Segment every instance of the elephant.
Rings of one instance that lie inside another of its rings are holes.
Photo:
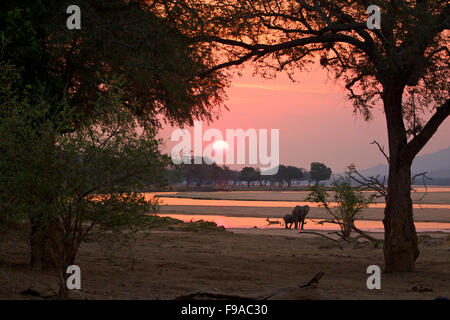
[[[286,229],[291,229],[292,225],[294,222],[294,216],[293,218],[292,214],[287,214],[283,217],[285,226]],[[288,225],[289,223],[289,227]]]
[[[300,221],[301,223],[301,228],[302,230],[305,223],[305,219],[310,209],[310,208],[308,205],[300,206],[297,205],[292,211],[292,215],[294,220],[295,229],[298,229],[298,225]]]

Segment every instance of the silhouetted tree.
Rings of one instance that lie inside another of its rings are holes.
[[[28,87],[26,94],[19,92],[20,71],[11,65],[0,63],[0,112],[8,113],[8,117],[0,117],[0,173],[0,214],[40,222],[31,224],[31,228],[41,228],[30,234],[40,246],[31,251],[31,258],[38,262],[43,255],[49,258],[58,271],[59,287],[59,298],[65,298],[69,292],[66,284],[67,266],[75,264],[79,247],[91,231],[111,231],[110,236],[117,240],[130,239],[138,229],[144,228],[149,217],[148,213],[156,211],[157,205],[153,199],[146,199],[145,195],[139,192],[143,187],[142,181],[150,182],[156,185],[164,181],[164,170],[170,159],[160,153],[158,140],[138,126],[133,115],[120,102],[121,89],[109,86],[109,91],[92,103],[106,112],[83,122],[83,128],[69,134],[58,134],[72,119],[71,110],[64,101],[60,102],[61,113],[36,121],[42,114],[49,112],[57,101],[47,99],[45,91],[38,87]],[[41,101],[39,109],[31,108],[29,103],[36,99]],[[37,95],[32,99],[20,99],[22,95],[30,96]]]
[[[331,178],[332,170],[324,164],[319,162],[312,162],[311,165],[310,175],[310,179],[316,182],[316,186],[320,181],[326,180],[328,180]]]
[[[304,177],[302,168],[298,168],[293,166],[289,166],[285,169],[287,169],[287,176],[286,180],[288,184],[288,187],[291,187],[291,184],[293,180],[301,181]]]
[[[303,179],[303,172],[300,168],[292,167],[294,166],[289,166],[279,165],[279,169],[276,175],[279,185],[284,184],[285,184],[289,187],[291,187],[292,181],[295,180],[299,180]]]
[[[376,101],[382,99],[386,121],[389,147],[387,158],[389,164],[388,193],[384,217],[385,235],[384,247],[385,271],[413,271],[419,253],[417,236],[414,224],[411,194],[411,165],[413,160],[431,138],[450,113],[450,104],[448,31],[450,27],[450,5],[448,1],[436,0],[405,1],[329,0],[295,0],[273,1],[259,0],[211,1],[189,0],[166,6],[167,15],[189,35],[195,45],[203,46],[218,54],[217,59],[211,59],[211,67],[198,75],[205,76],[222,69],[253,61],[261,73],[270,75],[270,70],[287,71],[290,75],[309,64],[317,61],[345,85],[355,109],[367,120],[372,117],[372,109]],[[367,24],[369,5],[378,5],[381,9],[381,26],[369,28]],[[422,116],[433,110],[427,122]]]
[[[241,170],[239,179],[247,182],[248,187],[250,187],[250,183],[259,179],[260,174],[259,171],[252,167],[245,167]]]
[[[14,84],[20,88],[15,94],[31,99],[38,97],[51,101],[49,110],[44,110],[40,100],[30,101],[29,108],[42,113],[35,118],[37,127],[62,111],[60,101],[65,100],[73,113],[71,121],[56,134],[71,132],[84,126],[83,121],[104,113],[93,102],[108,89],[106,81],[120,83],[122,88],[121,102],[133,115],[143,128],[153,134],[163,118],[174,124],[192,123],[195,118],[212,119],[213,112],[222,102],[224,84],[222,75],[216,74],[203,78],[194,79],[194,75],[207,68],[208,53],[191,46],[191,40],[176,28],[172,20],[162,15],[155,2],[140,0],[125,1],[119,0],[104,1],[90,0],[81,0],[76,3],[82,8],[82,30],[68,31],[66,25],[66,9],[72,2],[52,0],[46,1],[23,0],[3,2],[0,12],[0,62],[7,62],[21,70],[21,80]],[[49,265],[49,259],[42,253],[45,248],[42,244],[47,234],[40,220],[45,218],[45,208],[41,216],[35,215],[31,222],[30,246],[32,259],[30,263],[36,267]],[[42,85],[45,91],[44,95],[29,95],[30,88],[35,89]],[[8,117],[8,113],[0,113],[0,120],[4,117]],[[58,194],[48,195],[48,199],[52,195],[57,202]]]

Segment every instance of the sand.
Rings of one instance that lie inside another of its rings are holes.
[[[310,192],[308,191],[236,191],[226,192],[219,191],[215,192],[156,192],[151,194],[156,194],[171,197],[176,197],[200,199],[213,199],[236,200],[247,200],[270,201],[304,201]],[[450,204],[450,192],[449,188],[429,188],[427,192],[420,189],[411,193],[413,203],[436,204]],[[379,203],[384,202],[383,198],[379,198],[375,201]],[[333,196],[333,192],[329,192],[330,198],[331,200]],[[371,194],[369,191],[367,194]]]
[[[433,299],[439,296],[450,297],[450,235],[442,233],[419,233],[421,253],[417,261],[415,272],[396,274],[381,274],[381,290],[370,290],[366,288],[367,266],[375,264],[383,268],[383,249],[370,244],[357,248],[353,245],[342,243],[343,248],[336,246],[334,242],[312,234],[301,234],[297,231],[278,229],[231,229],[220,232],[194,232],[172,231],[167,228],[153,229],[148,237],[139,239],[133,249],[101,246],[102,240],[92,236],[88,242],[82,244],[76,263],[82,268],[82,289],[80,293],[73,292],[71,297],[77,299],[170,299],[200,290],[243,295],[249,295],[276,288],[309,281],[319,270],[325,273],[320,283],[320,287],[329,299]],[[30,270],[26,237],[15,234],[6,237],[0,241],[0,299],[42,299],[19,294],[23,290],[31,288],[42,293],[48,293],[57,288],[57,278],[54,272],[39,272]],[[235,207],[173,205],[161,207],[161,213],[214,214],[234,216],[269,217],[280,217],[290,210],[285,207]],[[415,209],[415,221],[450,222],[449,209]],[[371,208],[364,211],[363,219],[382,220],[383,210],[379,208]],[[326,212],[320,208],[311,208],[309,218],[326,218]],[[433,201],[449,204],[450,192],[435,197]],[[276,195],[255,193],[252,197],[261,197],[265,200]],[[383,233],[372,233],[373,237],[383,238]],[[204,192],[203,196],[212,196]],[[417,291],[412,288],[425,289]]]
[[[283,217],[286,213],[290,213],[293,207],[297,204],[296,201],[303,202],[309,192],[295,191],[287,191],[275,192],[271,191],[259,192],[254,191],[244,192],[241,191],[237,192],[194,192],[150,193],[149,197],[158,194],[168,197],[180,197],[175,199],[167,198],[160,198],[161,202],[160,213],[215,215],[279,218]],[[432,189],[424,196],[423,192],[412,193],[413,200],[415,198],[414,219],[418,222],[450,222],[450,191],[443,192]],[[384,209],[382,203],[379,203],[377,208],[368,208],[363,211],[359,219],[364,220],[376,220],[380,221],[383,219]],[[321,219],[329,217],[325,209],[317,207],[311,207],[308,218],[317,219]],[[419,205],[416,200],[423,198]],[[197,199],[185,199],[183,198],[193,197]],[[277,206],[280,202],[284,205]]]
[[[199,233],[171,231],[162,229],[153,231],[148,239],[140,239],[136,244],[134,255],[135,261],[133,269],[132,254],[126,248],[111,250],[100,250],[96,241],[82,244],[77,263],[82,269],[82,292],[71,294],[74,299],[169,299],[199,290],[248,295],[275,288],[308,281],[319,271],[326,272],[319,286],[331,299],[433,299],[439,296],[450,297],[450,238],[443,234],[421,235],[421,251],[416,272],[400,274],[383,274],[381,280],[382,290],[368,290],[366,286],[366,268],[373,264],[383,266],[382,249],[369,245],[357,250],[350,245],[340,249],[331,242],[313,235],[300,235],[294,231],[288,236],[280,234],[280,230],[239,230]],[[31,297],[19,295],[20,291],[31,287],[40,292],[48,292],[57,287],[55,274],[48,272],[33,272],[26,264],[27,252],[25,243],[12,239],[1,242],[0,269],[0,299],[27,299]],[[432,292],[415,292],[412,287],[432,289]]]
[[[279,218],[290,212],[293,209],[284,207],[231,207],[207,206],[189,206],[179,205],[175,206],[167,205],[160,206],[160,213],[187,214],[212,215],[218,215],[235,216]],[[414,220],[420,222],[450,222],[450,209],[414,209]],[[369,208],[364,210],[360,218],[362,220],[376,220],[381,221],[384,214],[384,210],[380,208]],[[318,219],[328,218],[329,216],[325,209],[321,208],[311,208],[307,218]]]

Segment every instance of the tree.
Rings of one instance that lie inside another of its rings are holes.
[[[214,163],[212,164],[213,168],[213,179],[216,185],[222,190],[226,190],[228,183],[233,180],[233,171],[227,166],[220,167]]]
[[[154,127],[160,126],[161,114],[169,122],[178,124],[191,123],[197,117],[212,119],[212,113],[222,102],[224,84],[220,73],[201,79],[193,79],[193,75],[206,68],[205,55],[202,51],[189,47],[189,38],[172,26],[171,22],[163,16],[154,3],[143,0],[124,1],[120,0],[80,0],[77,4],[82,10],[82,28],[78,30],[68,30],[66,26],[66,9],[72,2],[51,0],[44,4],[40,1],[25,0],[17,2],[10,1],[5,4],[0,15],[0,31],[7,41],[3,54],[4,59],[19,67],[24,67],[24,81],[31,83],[37,80],[44,83],[60,98],[65,96],[70,106],[87,115],[95,115],[91,104],[102,87],[102,80],[113,75],[120,75],[127,80],[124,89],[123,103],[133,112],[143,125]]]
[[[188,1],[189,7],[183,0],[165,7],[167,13],[190,38],[195,46],[207,47],[213,53],[217,52],[216,60],[211,60],[210,68],[198,75],[204,76],[229,67],[252,61],[263,75],[273,75],[273,71],[287,71],[292,77],[294,70],[300,70],[311,63],[318,62],[344,84],[355,111],[361,114],[366,120],[371,118],[373,105],[381,99],[383,105],[388,135],[389,151],[387,158],[389,165],[388,193],[383,221],[385,229],[384,254],[386,272],[414,270],[416,260],[419,255],[418,240],[414,224],[411,196],[411,164],[414,158],[427,143],[450,113],[448,31],[450,27],[450,5],[448,1],[434,0],[403,1],[329,0],[259,0],[201,1]],[[381,10],[381,28],[369,28],[367,24],[367,10],[370,5],[378,5]]]
[[[37,224],[31,223],[31,228],[40,228],[30,235],[36,237],[43,249],[30,253],[40,255],[46,252],[57,269],[60,288],[58,297],[67,298],[66,270],[69,265],[75,264],[79,246],[91,231],[113,231],[111,236],[129,238],[147,225],[148,213],[156,210],[157,202],[140,193],[143,181],[157,184],[164,181],[164,170],[170,160],[159,152],[159,141],[145,131],[139,129],[134,117],[121,103],[119,97],[123,92],[106,82],[108,90],[94,102],[105,113],[84,121],[84,126],[75,132],[60,134],[62,128],[72,121],[73,114],[65,102],[60,102],[60,113],[43,121],[40,117],[51,109],[57,101],[46,101],[45,88],[29,88],[27,93],[18,93],[15,84],[20,78],[20,73],[12,65],[2,64],[0,76],[0,109],[3,114],[0,118],[0,148],[3,152],[0,161],[0,219],[9,223],[10,218],[33,221],[38,220]],[[42,103],[36,108],[30,107],[29,102],[40,98]]]
[[[258,171],[252,167],[245,167],[241,170],[240,174],[239,179],[247,182],[248,187],[250,187],[250,183],[253,181],[258,180],[260,175],[259,171]]]
[[[366,197],[364,193],[353,188],[351,184],[351,178],[348,173],[347,175],[332,182],[332,190],[334,193],[334,200],[338,205],[335,207],[330,207],[328,199],[329,195],[324,186],[320,185],[311,186],[311,192],[308,196],[307,201],[316,202],[323,206],[332,217],[332,218],[329,222],[339,224],[341,231],[341,237],[344,239],[348,239],[354,227],[355,227],[354,222],[360,215],[363,209],[367,208],[369,204],[373,202],[375,195],[373,195]]]
[[[316,185],[321,181],[330,179],[332,172],[332,170],[324,164],[319,162],[313,162],[312,164],[311,162],[310,178],[311,180],[316,181]]]
[[[288,186],[291,187],[291,184],[293,180],[295,180],[300,181],[304,179],[304,176],[303,169],[292,166],[287,166],[287,177]]]
[[[1,60],[21,70],[20,81],[15,83],[22,88],[14,94],[26,95],[28,88],[44,87],[46,92],[38,95],[27,95],[26,99],[38,99],[27,104],[32,109],[40,109],[41,105],[40,98],[50,101],[65,101],[73,116],[64,127],[59,127],[60,133],[74,132],[85,125],[84,121],[104,115],[103,109],[97,110],[102,105],[93,103],[105,88],[105,79],[114,80],[123,79],[121,101],[144,129],[153,134],[160,126],[161,119],[178,124],[192,123],[195,118],[211,119],[214,112],[221,104],[225,82],[220,72],[207,77],[194,79],[193,75],[200,72],[206,68],[207,53],[189,46],[190,39],[174,27],[153,2],[141,0],[123,1],[119,0],[105,1],[83,0],[76,3],[82,8],[82,30],[67,30],[66,25],[66,9],[71,2],[53,0],[44,2],[29,0],[19,1],[8,1],[1,7],[0,20]],[[31,264],[38,267],[49,266],[50,262],[43,245],[47,233],[38,216],[33,217],[30,239]],[[35,110],[41,114],[33,125],[37,128],[62,111],[60,103],[51,103],[49,109]],[[47,193],[46,197],[56,197],[57,193]],[[52,203],[49,198],[41,203]],[[4,112],[1,117],[9,117]],[[42,212],[43,220],[46,212]]]
[[[300,180],[304,177],[302,169],[294,167],[295,166],[289,166],[279,165],[279,169],[276,176],[280,186],[282,182],[288,185],[288,187],[291,187],[292,181],[295,180]]]

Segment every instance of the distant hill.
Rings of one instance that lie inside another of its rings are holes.
[[[427,154],[415,158],[412,165],[412,175],[427,171],[427,176],[434,179],[426,184],[435,185],[450,185],[450,147],[449,147],[431,154]],[[387,176],[388,172],[388,166],[384,164],[379,164],[375,166],[361,171],[359,172],[365,176],[374,176],[378,175],[383,176]]]

